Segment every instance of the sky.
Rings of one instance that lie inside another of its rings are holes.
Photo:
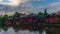
[[[4,13],[13,14],[15,12],[28,13],[33,13],[44,12],[44,8],[45,10],[46,8],[48,13],[52,13],[56,12],[60,10],[60,0],[0,0],[0,14],[6,14]]]

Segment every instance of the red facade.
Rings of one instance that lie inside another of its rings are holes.
[[[47,17],[45,20],[46,23],[56,23],[60,20],[58,16],[54,16],[56,17],[49,17],[49,20]]]

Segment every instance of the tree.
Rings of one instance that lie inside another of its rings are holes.
[[[40,12],[39,11],[38,16],[42,16],[41,17],[44,15],[42,14],[44,13]]]
[[[2,23],[4,24],[6,19],[8,18],[8,15],[4,15],[2,18]]]
[[[8,15],[5,15],[1,18],[4,20],[6,20],[8,17]]]
[[[8,15],[3,15],[5,16],[0,16],[0,27],[2,27],[2,29],[5,25],[4,26],[5,22],[5,21],[8,17]]]
[[[2,20],[2,15],[0,15],[0,20]]]
[[[0,16],[0,29],[2,25],[3,24],[2,21],[2,16]]]
[[[20,13],[16,12],[15,11],[14,17],[20,17]]]

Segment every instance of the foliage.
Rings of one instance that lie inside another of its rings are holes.
[[[38,16],[42,16],[41,17],[44,15],[42,14],[44,13],[40,12],[39,11]]]
[[[20,15],[20,13],[16,12],[15,11],[14,17],[19,17]]]

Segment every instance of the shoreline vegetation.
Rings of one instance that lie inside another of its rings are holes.
[[[34,31],[38,31],[42,33],[44,29],[47,33],[51,34],[58,30],[59,29],[60,31],[59,27],[60,29],[60,13],[59,12],[50,14],[47,13],[47,9],[45,9],[44,13],[40,12],[37,14],[32,13],[27,15],[25,14],[20,13],[16,12],[15,13],[13,16],[8,16],[7,14],[3,16],[1,14],[0,17],[0,29],[4,29],[5,32],[6,30],[7,32],[8,28],[13,27],[13,29],[17,32],[20,30],[25,30]],[[58,34],[59,34],[59,33],[58,32]]]

